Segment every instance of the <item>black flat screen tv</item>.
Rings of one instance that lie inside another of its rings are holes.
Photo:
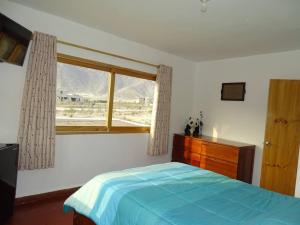
[[[6,62],[22,66],[23,65],[26,54],[30,40],[31,40],[32,32],[19,24],[15,22],[6,16],[0,13],[0,62]]]

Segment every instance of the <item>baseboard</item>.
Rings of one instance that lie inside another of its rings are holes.
[[[79,187],[75,187],[75,188],[66,189],[50,192],[34,195],[17,198],[16,198],[15,202],[15,206],[20,206],[25,205],[38,203],[42,203],[53,200],[54,199],[62,199],[67,198],[79,189]]]

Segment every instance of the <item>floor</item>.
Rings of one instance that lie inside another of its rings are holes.
[[[72,213],[64,214],[63,209],[63,205],[64,199],[53,199],[55,200],[48,201],[44,203],[37,204],[33,204],[29,205],[16,207],[15,212],[13,216],[6,225],[72,225],[72,221],[73,215]]]

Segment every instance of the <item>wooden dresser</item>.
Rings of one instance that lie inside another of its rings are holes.
[[[175,134],[174,137],[173,142],[172,161],[182,162],[185,163],[222,174],[231,178],[240,180],[248,183],[252,183],[253,166],[255,150],[255,145],[251,145],[243,143],[236,142],[204,136],[194,137],[181,134]]]

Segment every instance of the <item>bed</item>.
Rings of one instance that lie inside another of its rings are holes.
[[[107,173],[97,176],[82,187],[64,202],[64,212],[74,211],[74,225],[148,225],[248,225],[300,225],[300,199],[294,198],[269,191],[205,170],[185,164],[173,162]]]

